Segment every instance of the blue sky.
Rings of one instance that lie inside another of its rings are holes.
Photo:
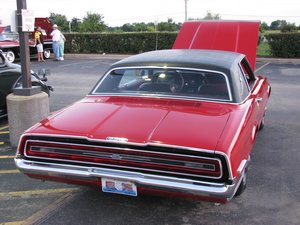
[[[103,14],[105,23],[110,26],[119,26],[126,23],[143,22],[156,22],[167,21],[167,18],[171,18],[177,22],[183,22],[185,16],[184,11],[185,0],[124,0],[88,0],[84,1],[64,0],[53,0],[49,1],[37,0],[27,0],[27,9],[33,10],[37,17],[44,16],[49,16],[50,12],[66,15],[69,21],[74,17],[82,19],[88,12]],[[250,0],[246,1],[236,0],[187,0],[188,17],[197,18],[201,18],[205,16],[208,11],[220,15],[222,19],[237,20],[235,19],[250,20],[260,20],[269,24],[273,21],[279,19],[300,25],[300,0]],[[16,0],[0,0],[1,10],[16,10]]]

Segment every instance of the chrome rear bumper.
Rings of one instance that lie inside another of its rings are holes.
[[[134,182],[138,187],[153,188],[166,191],[183,193],[206,197],[219,198],[229,200],[233,197],[240,182],[240,180],[234,180],[232,185],[228,185],[223,183],[199,182],[196,182],[192,180],[169,177],[126,171],[119,171],[119,170],[91,167],[68,165],[54,164],[56,163],[37,162],[23,159],[15,158],[15,164],[21,172],[28,174],[35,174],[45,176],[69,177],[79,179],[83,181],[92,178],[109,178],[118,180],[122,180]]]

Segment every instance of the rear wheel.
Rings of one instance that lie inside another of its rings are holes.
[[[13,61],[14,63],[16,56],[15,58],[15,53],[12,51],[10,50],[6,52],[6,57],[8,61],[12,63]]]

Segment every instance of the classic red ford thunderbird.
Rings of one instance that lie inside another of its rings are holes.
[[[266,78],[255,75],[244,54],[231,51],[217,50],[182,49],[177,42],[177,49],[155,51],[132,56],[113,64],[92,90],[85,98],[58,112],[29,129],[21,137],[15,160],[17,167],[28,176],[37,179],[99,186],[103,192],[108,192],[136,196],[142,193],[165,194],[219,202],[226,202],[245,189],[247,172],[251,152],[257,132],[263,127],[267,102],[271,92],[270,86]]]

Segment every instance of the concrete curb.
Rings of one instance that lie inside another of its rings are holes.
[[[108,59],[122,59],[133,55],[125,54],[65,54],[65,58],[68,59],[83,59],[81,58],[88,59],[103,59],[101,60]]]
[[[273,58],[261,57],[257,57],[257,62],[265,62],[280,63],[287,63],[300,64],[300,58]]]
[[[90,59],[99,59],[103,60],[107,59],[120,60],[127,57],[131,56],[133,55],[127,54],[65,54],[65,58],[70,59],[83,59],[81,58]],[[283,63],[287,63],[300,64],[300,58],[275,58],[261,57],[257,57],[257,62],[266,62]]]

